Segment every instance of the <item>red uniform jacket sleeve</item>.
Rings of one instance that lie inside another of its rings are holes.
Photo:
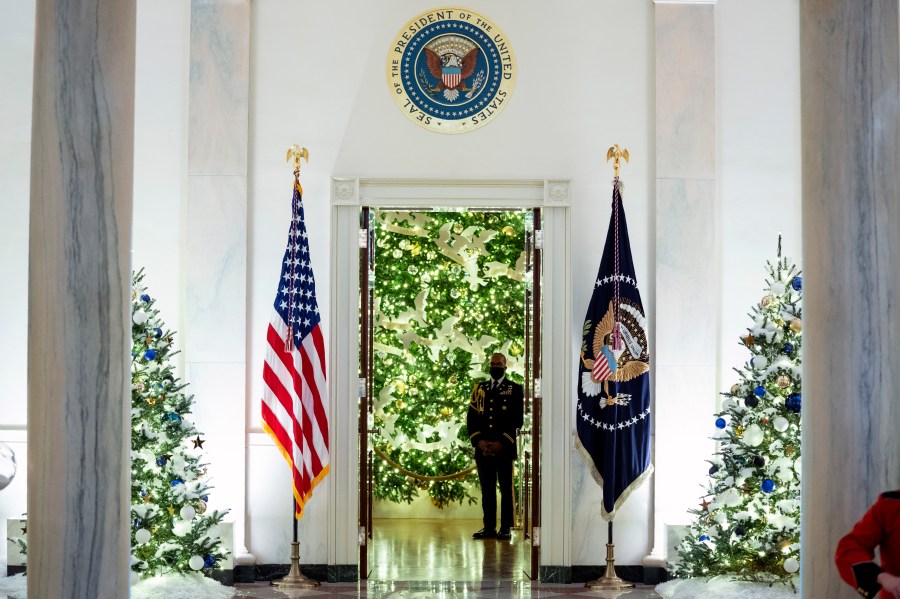
[[[900,491],[883,494],[846,536],[839,541],[836,552],[835,559],[841,578],[861,595],[865,597],[874,597],[881,587],[875,579],[883,570],[895,575],[900,571]],[[882,565],[874,563],[874,549],[880,546]]]

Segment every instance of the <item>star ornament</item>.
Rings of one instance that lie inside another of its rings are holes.
[[[703,510],[708,510],[709,506],[710,506],[710,502],[707,501],[706,498],[704,498],[701,503],[700,505]]]
[[[206,441],[201,439],[198,434],[198,436],[194,439],[192,440],[194,448],[198,448],[203,449],[203,443]]]

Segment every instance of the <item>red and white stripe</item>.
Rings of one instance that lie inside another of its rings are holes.
[[[304,505],[317,485],[329,472],[328,402],[323,338],[320,325],[316,324],[301,342],[299,348],[292,351],[284,351],[288,327],[276,310],[273,315],[267,331],[267,347],[264,366],[264,387],[262,405],[263,426],[272,437],[292,469],[294,494],[297,502],[297,518],[302,516]]]
[[[592,378],[597,381],[607,380],[612,373],[608,359],[603,353],[599,353],[595,359],[592,371]]]

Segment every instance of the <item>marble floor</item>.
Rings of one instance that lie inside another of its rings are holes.
[[[600,592],[587,590],[583,584],[566,585],[533,583],[529,581],[479,581],[473,582],[451,581],[372,581],[364,583],[323,584],[315,590],[278,590],[265,583],[237,585],[235,599],[331,598],[404,599],[519,599],[533,598],[538,599],[558,597],[566,598],[625,599],[660,599],[651,587],[643,587],[624,592]]]
[[[313,590],[279,590],[266,583],[236,584],[237,596],[244,599],[359,597],[379,599],[512,599],[561,597],[607,599],[659,599],[649,586],[622,592],[593,592],[586,589],[583,583],[566,585],[534,583],[530,577],[530,547],[519,531],[513,531],[513,539],[506,541],[488,540],[475,542],[470,535],[482,526],[479,520],[452,520],[376,519],[373,528],[373,540],[369,557],[370,564],[369,579],[358,583],[326,583]]]

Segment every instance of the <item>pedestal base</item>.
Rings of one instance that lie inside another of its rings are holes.
[[[604,574],[601,578],[585,583],[585,587],[592,591],[614,591],[632,589],[635,585],[620,578],[615,574],[614,559],[614,545],[611,543],[607,543],[607,556],[606,560],[607,564],[606,570]]]
[[[299,566],[299,542],[291,542],[291,567],[289,572],[286,576],[279,580],[271,582],[271,585],[280,589],[309,589],[318,587],[320,584],[318,581],[308,578],[301,573]]]

